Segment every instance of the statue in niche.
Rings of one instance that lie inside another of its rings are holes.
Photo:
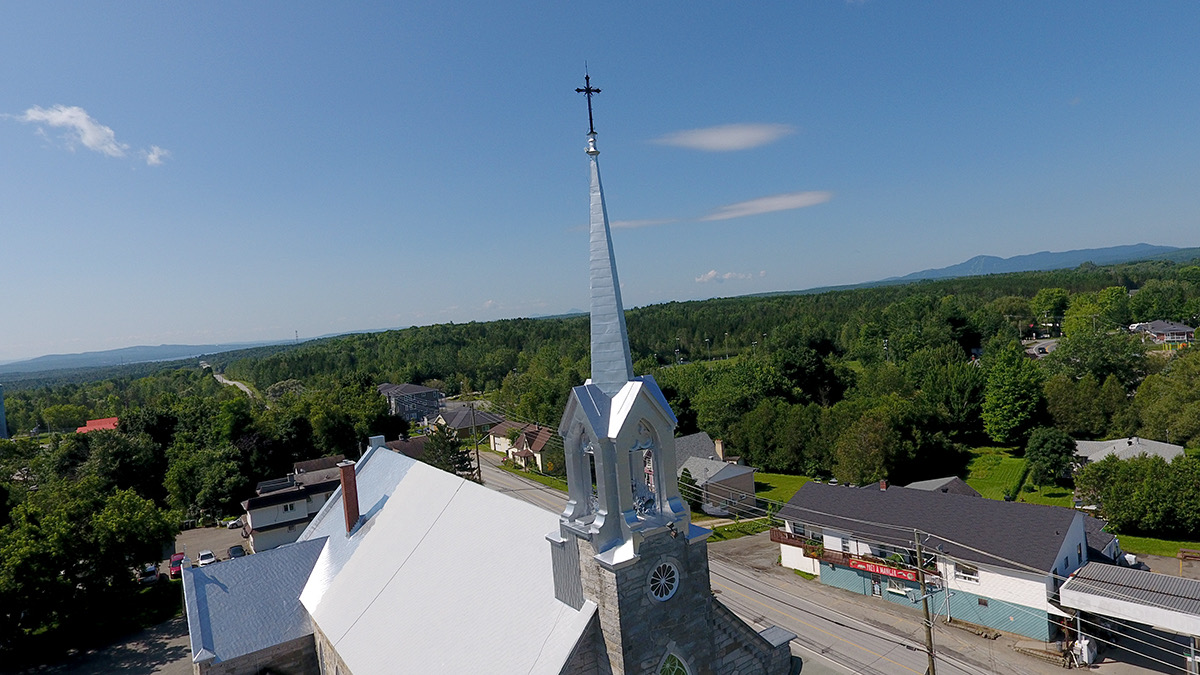
[[[644,517],[657,513],[654,483],[654,439],[648,424],[643,420],[638,423],[636,438],[630,451],[631,480],[635,507],[638,514]]]

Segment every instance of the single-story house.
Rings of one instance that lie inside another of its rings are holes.
[[[1152,337],[1156,343],[1167,344],[1189,343],[1194,340],[1194,328],[1176,322],[1163,320],[1154,321],[1130,325],[1130,330]]]
[[[755,468],[740,464],[740,458],[727,456],[722,441],[713,439],[705,432],[699,432],[675,439],[676,451],[677,477],[681,476],[686,468],[699,491],[699,500],[703,511],[708,514],[724,516],[751,512],[756,508],[754,478]]]
[[[442,395],[437,389],[408,383],[397,384],[385,383],[377,386],[379,393],[388,399],[389,414],[402,417],[410,421],[417,421],[437,413],[440,408]]]
[[[313,519],[340,484],[337,464],[345,459],[343,454],[295,463],[292,472],[284,478],[265,481],[258,484],[255,496],[240,503],[245,512],[243,520],[243,536],[248,539],[252,550],[257,553],[296,541],[307,525]]]
[[[1172,461],[1175,457],[1185,454],[1182,446],[1136,437],[1132,437],[1101,441],[1090,441],[1082,440],[1076,441],[1076,458],[1083,463],[1097,462],[1113,454],[1119,459],[1129,459],[1144,454],[1161,457],[1168,462]]]
[[[1070,574],[1088,561],[1091,549],[1084,514],[1065,508],[916,489],[855,489],[815,482],[806,483],[779,513],[786,526],[771,531],[771,539],[781,545],[781,565],[819,576],[822,583],[910,607],[919,596],[914,535],[921,532],[925,574],[931,591],[930,611],[940,616],[1048,642],[1067,613],[1055,604],[1059,587]]]

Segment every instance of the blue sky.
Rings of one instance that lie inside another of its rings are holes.
[[[865,2],[661,3],[6,3],[0,16],[0,360],[146,344],[264,340],[410,325],[550,314],[587,306],[587,117],[581,87],[585,60],[592,76],[602,169],[626,306],[867,281],[960,262],[970,257],[1129,244],[1198,245],[1200,126],[1200,6],[1195,3],[909,3]]]

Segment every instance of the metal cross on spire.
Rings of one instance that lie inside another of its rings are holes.
[[[601,92],[600,88],[593,88],[590,84],[590,77],[585,71],[585,88],[576,88],[575,92],[585,94],[588,102],[589,122],[589,134],[595,134],[592,110],[592,96]]]

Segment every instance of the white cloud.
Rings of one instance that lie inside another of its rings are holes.
[[[769,144],[795,132],[794,127],[784,124],[764,124],[742,123],[673,132],[653,140],[657,144],[707,151],[722,152],[744,150]]]
[[[68,132],[67,137],[72,148],[78,142],[91,150],[113,157],[124,157],[129,146],[116,141],[114,132],[111,128],[101,124],[94,119],[81,107],[57,105],[47,109],[35,106],[26,110],[24,114],[18,117],[21,121],[48,125],[52,127],[66,128]]]
[[[157,166],[162,164],[164,159],[170,156],[171,153],[165,149],[152,144],[149,151],[143,151],[143,155],[148,166]]]
[[[610,226],[615,229],[629,229],[647,227],[678,222],[677,219],[642,219],[640,220],[629,220],[611,221]]]
[[[496,300],[489,299],[483,303],[483,309],[487,310],[491,309],[497,305]]]
[[[721,283],[728,280],[740,280],[751,279],[754,275],[747,273],[739,273],[733,272],[719,273],[714,269],[695,278],[695,282],[700,283],[716,282]],[[760,276],[765,275],[765,272],[761,272]]]
[[[823,203],[832,199],[833,193],[826,191],[803,191],[769,196],[722,206],[700,219],[702,221],[714,221],[802,208]]]

